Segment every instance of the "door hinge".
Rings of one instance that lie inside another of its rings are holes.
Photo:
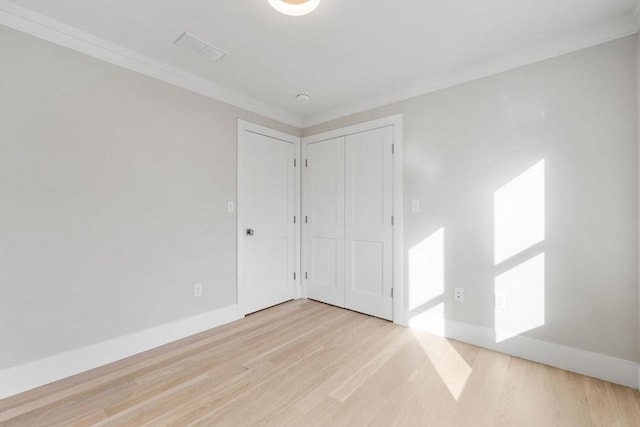
[[[294,214],[293,223],[296,224],[296,217]]]
[[[394,216],[391,216],[391,224],[393,227],[394,223]]]
[[[391,298],[395,297],[394,296],[394,290],[395,289],[391,288]]]
[[[294,271],[293,276],[294,282],[296,279],[296,274]]]
[[[309,217],[305,216],[305,224],[308,223],[308,218]]]
[[[308,272],[305,272],[305,279],[308,279]]]
[[[294,162],[294,167],[298,166],[297,165],[297,162],[295,158],[294,157],[294,161],[293,164]]]
[[[305,159],[305,167],[308,167],[308,159]]]
[[[395,152],[395,144],[392,144],[391,149],[393,155]]]

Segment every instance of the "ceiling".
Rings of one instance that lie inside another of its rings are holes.
[[[638,1],[592,0],[323,0],[313,13],[300,17],[285,16],[272,9],[266,0],[16,0],[11,3],[166,64],[261,106],[270,106],[291,118],[290,125],[307,126],[550,57],[636,32],[638,28]],[[179,49],[172,43],[186,30],[230,54],[215,64],[200,55]],[[310,93],[311,101],[302,105],[294,97],[299,93]]]

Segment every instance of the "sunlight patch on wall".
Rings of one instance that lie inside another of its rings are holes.
[[[495,292],[496,298],[505,298],[502,302],[496,301],[495,316],[495,323],[496,341],[499,342],[540,326],[545,323],[545,255],[542,253],[518,265],[495,278]]]
[[[498,264],[545,239],[545,162],[542,160],[502,187],[494,193],[494,251],[495,264]]]
[[[418,313],[411,313],[408,323],[410,328],[426,332],[440,336],[445,336],[445,324],[444,303],[440,302]]]
[[[444,267],[444,228],[440,228],[423,240],[409,249],[409,309],[412,310],[416,309],[437,297],[443,295],[445,286]]]

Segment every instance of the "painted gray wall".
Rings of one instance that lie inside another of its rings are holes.
[[[238,117],[296,135],[301,131],[13,30],[0,26],[0,368],[5,368],[236,303],[235,214],[226,213],[227,201],[236,198],[236,129]],[[193,284],[204,284],[204,296],[193,298]]]
[[[242,118],[296,135],[298,130],[0,26],[0,368],[5,368],[235,303],[235,216],[226,212],[226,201],[236,199],[236,118]],[[637,207],[637,38],[633,36],[303,130],[307,135],[397,113],[404,113],[405,252],[440,227],[446,228],[446,318],[493,328],[493,192],[541,158],[546,160],[546,312],[545,325],[524,334],[535,338],[638,361]],[[465,287],[465,304],[452,303],[452,288]],[[410,199],[422,199],[421,213],[410,213]],[[204,297],[192,297],[193,283],[204,283]]]
[[[546,260],[545,287],[545,324],[523,334],[542,340],[632,360],[639,360],[638,341],[638,276],[637,81],[637,36],[624,38],[443,90],[308,128],[302,132],[305,136],[397,113],[404,114],[404,224],[405,260],[410,248],[441,227],[445,228],[445,293],[443,297],[446,318],[489,328],[494,328],[493,293],[494,278],[498,272],[493,259],[493,192],[543,158],[546,168],[546,237],[536,251],[544,251]],[[453,287],[465,287],[465,303],[453,303]],[[410,211],[410,199],[421,199],[422,211],[416,214]]]

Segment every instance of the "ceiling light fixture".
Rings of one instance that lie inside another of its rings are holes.
[[[298,16],[305,15],[313,11],[319,4],[320,0],[268,0],[271,6],[278,11],[284,14],[292,16]]]
[[[301,103],[307,103],[310,99],[310,95],[309,95],[305,93],[301,93],[296,96],[296,99]]]

